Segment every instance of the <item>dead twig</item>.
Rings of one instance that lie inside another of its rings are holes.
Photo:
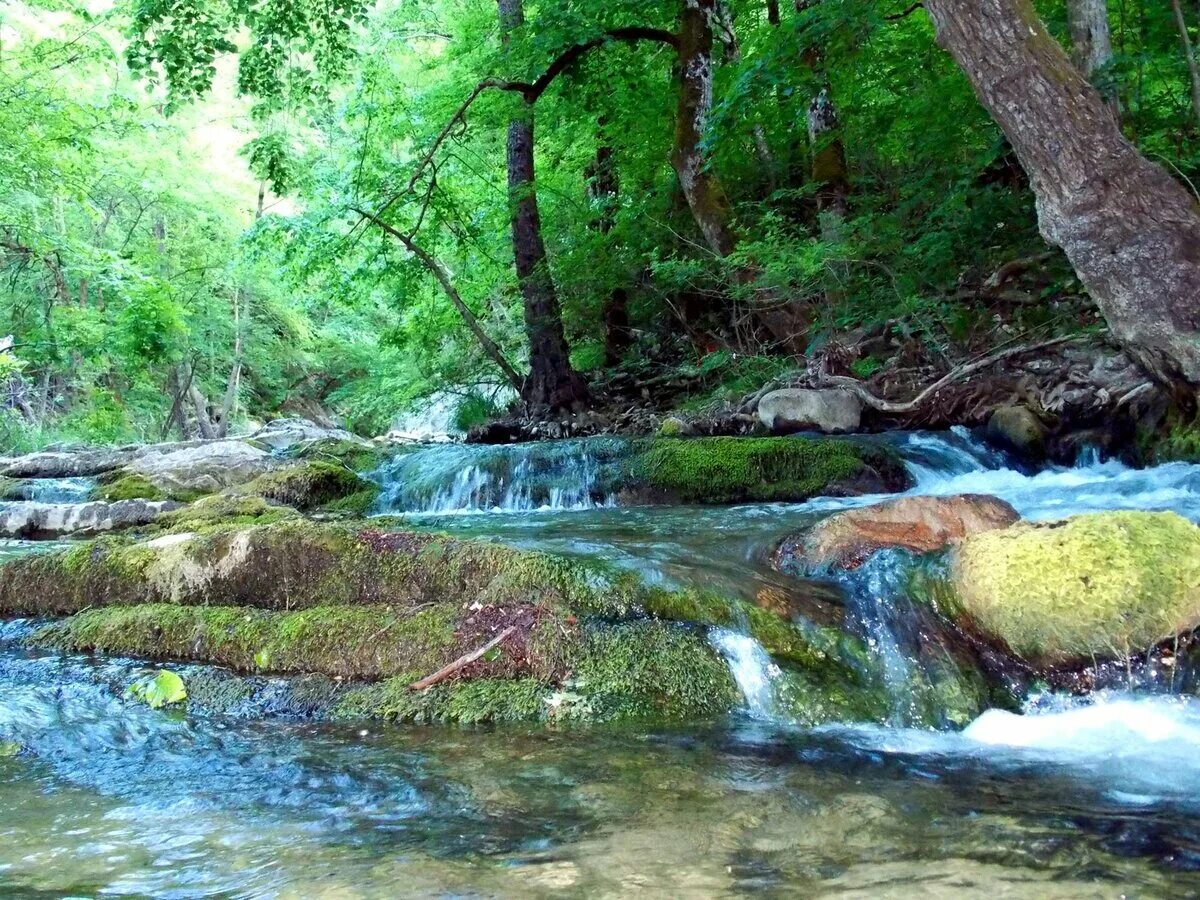
[[[453,662],[434,673],[409,685],[409,690],[415,691],[424,690],[437,684],[456,673],[478,659],[497,646],[517,630],[517,626],[513,625],[506,628],[490,641],[481,647],[460,657]]]

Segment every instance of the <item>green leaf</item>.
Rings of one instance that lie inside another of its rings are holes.
[[[129,689],[130,695],[154,709],[160,709],[166,706],[184,703],[187,698],[186,687],[181,677],[173,672],[163,670],[152,676],[148,676],[133,683]]]

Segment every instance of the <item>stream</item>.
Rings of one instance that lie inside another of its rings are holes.
[[[0,896],[304,897],[491,896],[957,896],[1035,897],[1200,896],[1200,700],[1161,685],[1102,691],[1087,697],[1035,695],[1021,714],[991,709],[960,731],[911,728],[899,686],[891,724],[797,727],[775,711],[771,660],[753,640],[731,629],[709,634],[744,694],[744,710],[724,723],[678,728],[477,729],[331,724],[302,720],[157,712],[123,698],[121,688],[148,667],[135,661],[62,656],[23,648],[27,623],[0,626]],[[912,660],[887,613],[898,573],[912,561],[884,554],[843,582],[790,579],[771,570],[767,558],[779,539],[837,510],[878,501],[871,497],[729,507],[615,507],[605,474],[620,442],[597,439],[533,447],[434,446],[400,456],[375,475],[385,489],[377,512],[403,516],[413,526],[610,561],[666,585],[696,584],[752,598],[769,588],[817,608],[844,607],[898,686]],[[1003,498],[1032,520],[1113,508],[1172,510],[1200,522],[1200,466],[1169,464],[1141,471],[1088,455],[1074,466],[1025,471],[963,432],[887,436],[914,476],[913,494],[987,493]],[[0,547],[0,558],[42,547],[13,540]]]

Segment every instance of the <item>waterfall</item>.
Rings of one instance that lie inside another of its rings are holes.
[[[547,510],[586,510],[615,504],[615,465],[628,451],[628,441],[606,438],[501,446],[456,445],[422,449],[398,457],[373,475],[383,488],[377,511],[386,513],[445,514]]]
[[[725,660],[732,676],[744,699],[747,711],[753,718],[770,720],[777,718],[774,685],[780,671],[762,645],[751,636],[727,629],[715,628],[710,631],[709,641]]]

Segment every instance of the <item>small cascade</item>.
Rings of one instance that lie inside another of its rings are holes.
[[[619,439],[593,439],[504,446],[457,445],[423,449],[398,457],[374,475],[383,488],[377,512],[439,515],[490,512],[518,512],[538,510],[581,510],[613,505],[616,488],[614,475],[615,463],[628,452],[629,443]]]
[[[28,482],[29,492],[27,499],[34,502],[51,504],[82,503],[89,499],[96,486],[96,479],[87,477],[68,477],[70,478],[36,479]]]
[[[777,719],[776,710],[775,681],[781,672],[763,646],[751,636],[727,629],[714,628],[710,631],[709,642],[725,660],[732,676],[744,698],[747,712],[755,719],[772,720]]]

